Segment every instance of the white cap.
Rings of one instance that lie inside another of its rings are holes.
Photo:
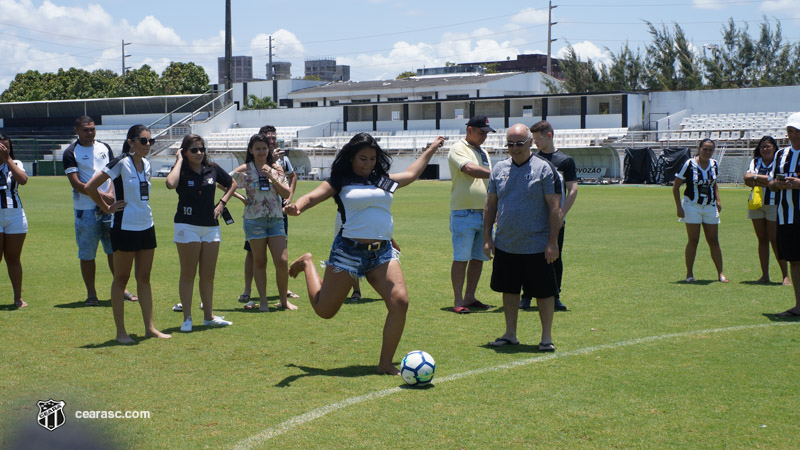
[[[800,130],[800,112],[796,112],[788,117],[786,125],[786,127],[792,127],[798,130]]]

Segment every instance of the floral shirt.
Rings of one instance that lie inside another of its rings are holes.
[[[249,163],[245,172],[239,172],[235,171],[231,173],[238,186],[245,189],[246,195],[248,202],[244,209],[243,219],[253,219],[261,217],[279,218],[283,218],[282,207],[282,200],[275,188],[270,184],[270,189],[265,191],[260,190],[258,170],[253,162]],[[287,179],[283,172],[274,168],[270,169],[275,177],[280,181],[285,184]]]

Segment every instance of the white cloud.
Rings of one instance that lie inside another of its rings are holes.
[[[785,12],[796,12],[800,7],[800,2],[797,0],[764,0],[761,6],[761,10],[768,13]]]
[[[510,20],[512,24],[524,26],[533,25],[546,24],[548,20],[548,14],[546,9],[538,9],[528,8],[515,15]]]
[[[726,5],[720,0],[693,0],[694,7],[701,9],[714,10],[720,10],[724,9]]]

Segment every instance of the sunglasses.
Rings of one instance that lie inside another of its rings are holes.
[[[532,138],[529,138],[524,141],[508,141],[506,145],[508,147],[512,147],[516,146],[521,147],[527,144],[531,139]]]
[[[204,147],[199,147],[197,148],[190,148],[189,151],[194,154],[200,153],[204,153],[206,152],[206,148]]]
[[[155,143],[155,139],[153,138],[148,138],[150,139],[143,137],[139,137],[138,140],[141,144],[142,145],[152,145]]]

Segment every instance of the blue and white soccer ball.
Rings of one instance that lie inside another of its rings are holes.
[[[406,354],[402,361],[401,368],[401,376],[406,383],[411,386],[422,386],[430,383],[433,379],[435,368],[435,360],[427,353],[420,350],[416,350]]]

